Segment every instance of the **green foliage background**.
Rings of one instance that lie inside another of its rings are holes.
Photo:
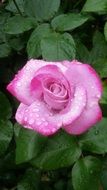
[[[0,1],[0,190],[107,190],[107,0],[23,0],[5,0],[4,2]],[[26,61],[31,58],[36,58],[50,61],[63,60],[67,59],[68,60],[77,59],[85,63],[92,65],[99,74],[102,80],[103,88],[103,95],[100,103],[103,113],[103,117],[102,121],[92,128],[86,133],[80,136],[76,137],[67,134],[63,131],[49,138],[41,136],[30,130],[23,128],[16,123],[14,116],[18,103],[6,90],[6,86],[14,76],[17,71],[25,65]]]

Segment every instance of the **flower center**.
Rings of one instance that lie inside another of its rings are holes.
[[[50,79],[46,79],[43,83],[44,99],[44,100],[48,105],[49,106],[53,109],[60,110],[65,108],[68,102],[68,92],[65,86],[63,86],[65,85],[55,79],[49,78]]]

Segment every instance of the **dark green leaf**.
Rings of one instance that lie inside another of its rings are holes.
[[[6,57],[10,55],[11,51],[11,49],[8,44],[4,43],[2,44],[0,44],[0,58]]]
[[[76,58],[81,61],[85,63],[88,63],[89,56],[89,52],[85,45],[79,40],[76,40]]]
[[[21,129],[22,128],[20,124],[16,123],[15,122],[14,129],[14,133],[16,142],[19,135],[19,133]]]
[[[89,16],[85,16],[79,13],[70,13],[68,14],[63,14],[58,16],[53,19],[51,24],[54,29],[58,31],[67,31],[72,30],[80,26],[86,22],[89,18]]]
[[[52,137],[48,138],[47,142],[42,150],[31,162],[34,166],[39,167],[39,168],[47,170],[60,168],[69,166],[71,165],[80,157],[81,151],[76,141],[75,137],[72,136],[65,133],[61,131],[59,133]]]
[[[49,0],[26,0],[25,2],[25,6],[24,4],[26,14],[34,17],[39,21],[45,20],[49,20],[58,10],[60,4],[60,0],[53,0],[55,1]]]
[[[106,21],[104,28],[104,33],[106,41],[107,41],[107,23]]]
[[[35,27],[36,23],[36,21],[34,24],[34,19],[20,16],[15,16],[10,18],[9,18],[6,23],[5,26],[5,32],[9,34],[20,34],[31,29],[31,28]]]
[[[102,97],[100,101],[101,104],[107,104],[107,81],[103,82],[103,93]]]
[[[75,58],[75,54],[76,52],[75,47],[75,43],[71,35],[67,33],[62,34],[56,33],[55,33],[51,35],[46,38],[42,39],[41,44],[42,53],[43,59],[50,61],[66,60],[70,60]]]
[[[58,182],[56,182],[54,186],[55,188],[55,190],[65,190],[66,188],[66,181],[62,180],[58,180]],[[72,189],[71,188],[71,190],[72,190]]]
[[[107,76],[107,58],[103,58],[101,59],[97,59],[97,60],[93,62],[93,66],[94,68],[100,76],[102,78],[106,78]]]
[[[12,122],[6,121],[5,122],[0,120],[0,156],[5,152],[12,138],[13,134],[13,127],[11,123]]]
[[[22,50],[25,46],[25,42],[23,38],[19,37],[19,38],[14,37],[16,38],[10,38],[8,41],[9,44],[11,48],[17,51],[18,51]]]
[[[41,54],[41,50],[40,43],[42,39],[46,37],[52,33],[52,31],[49,24],[43,24],[39,26],[32,32],[32,33],[28,41],[27,46],[27,51],[29,58],[36,58],[40,56]]]
[[[79,142],[81,146],[83,149],[91,152],[100,154],[107,153],[107,118],[104,118],[97,124],[86,133],[80,137],[80,141]]]
[[[87,0],[84,6],[82,11],[87,12],[105,12],[103,13],[107,12],[107,0]]]
[[[26,162],[30,160],[37,155],[38,155],[38,154],[41,150],[46,140],[46,138],[41,136],[35,132],[34,131],[23,128],[22,128],[19,133],[19,136],[17,137],[16,148],[16,160],[17,164],[24,162]]]
[[[4,13],[0,13],[0,30],[2,29],[1,26],[2,28],[8,18],[10,17],[10,14],[6,12],[2,12]]]
[[[101,32],[97,31],[95,31],[93,38],[93,47],[90,53],[89,62],[92,64],[94,64],[95,61],[95,64],[97,60],[100,59],[107,58],[107,42],[105,40],[104,36]]]
[[[0,93],[0,120],[10,119],[9,118],[11,117],[12,113],[12,109],[8,99],[6,97],[1,91]]]
[[[102,182],[103,186],[103,189],[101,190],[107,190],[107,170],[103,170],[101,174],[102,174],[101,177]]]
[[[24,174],[22,178],[18,184],[17,190],[39,190],[40,188],[40,173],[34,169],[28,169],[25,174]]]
[[[106,117],[107,117],[107,81],[106,81],[104,82],[103,83],[103,92],[102,97],[100,101],[101,107],[103,112],[103,116]]]
[[[9,13],[1,13],[0,16],[0,44],[4,42],[6,42],[6,37],[4,31],[4,26],[6,22],[10,15]]]
[[[72,180],[74,188],[74,190],[99,190],[100,185],[99,184],[99,179],[101,167],[101,163],[100,162],[97,158],[90,156],[83,158],[77,161],[77,162],[74,166],[72,172]]]
[[[15,13],[19,13],[19,12],[13,1],[14,0],[9,0],[9,2],[5,8],[7,10]],[[18,0],[16,1],[19,8],[21,12],[24,12],[24,0]]]
[[[4,41],[5,43],[5,33],[4,32],[0,30],[0,43],[1,45]]]

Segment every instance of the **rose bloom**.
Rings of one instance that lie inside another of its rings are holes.
[[[17,110],[15,117],[18,123],[22,125],[23,127],[31,129],[41,134],[46,136],[51,135],[57,132],[61,127],[70,134],[78,135],[83,133],[86,131],[102,118],[102,113],[98,103],[102,93],[102,87],[101,82],[99,77],[95,71],[91,66],[87,64],[83,64],[75,60],[71,61],[53,62],[49,62],[41,60],[37,60],[31,59],[27,63],[18,73],[15,77],[7,87],[8,91],[10,92],[21,102]]]

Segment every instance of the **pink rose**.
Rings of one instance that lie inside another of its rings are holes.
[[[15,77],[13,81],[6,87],[21,103],[19,106],[15,116],[17,121],[26,128],[29,128],[42,134],[46,136],[53,134],[61,128],[67,131],[68,133],[77,135],[82,133],[87,130],[102,118],[102,113],[100,108],[98,102],[101,97],[102,91],[102,87],[101,82],[99,77],[95,71],[90,65],[86,64],[82,64],[74,59],[72,62],[67,61],[59,62],[48,62],[41,60],[35,60],[31,59],[23,68]]]

